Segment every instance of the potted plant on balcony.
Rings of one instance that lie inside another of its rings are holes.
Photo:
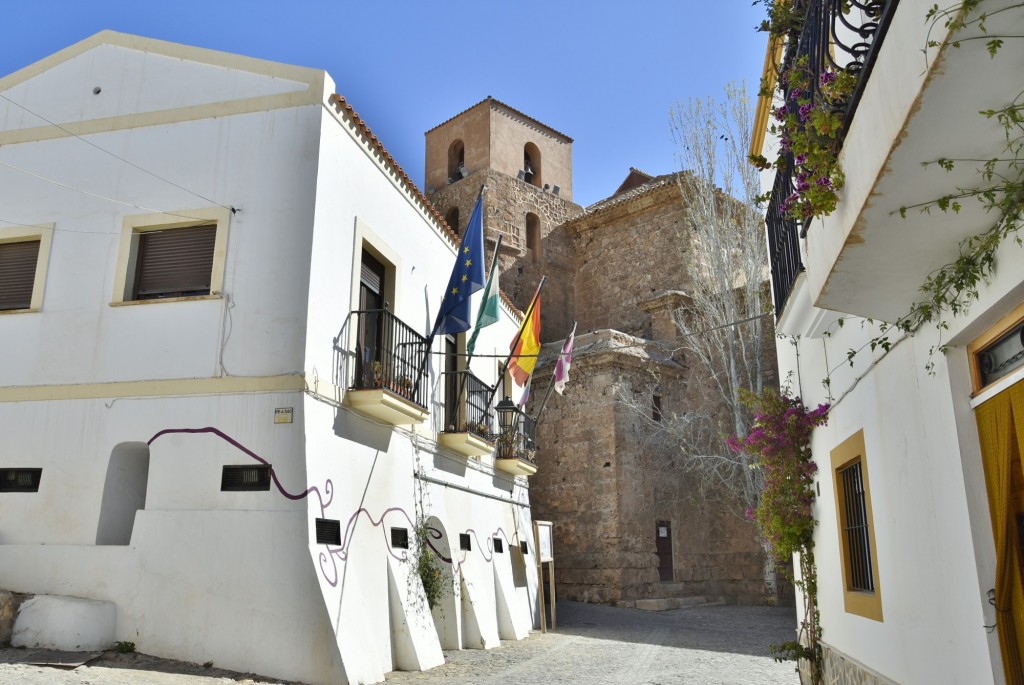
[[[496,442],[498,450],[498,457],[507,459],[520,457],[519,448],[521,444],[522,434],[516,430],[511,430],[500,433]]]
[[[383,371],[381,362],[378,360],[372,362],[373,386],[379,388],[383,386]]]
[[[469,422],[466,426],[467,431],[485,439],[489,439],[489,427],[485,422],[480,421],[476,422]]]

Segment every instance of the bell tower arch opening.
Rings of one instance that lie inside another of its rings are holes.
[[[524,180],[528,183],[537,187],[541,187],[542,181],[541,153],[538,147],[532,143],[528,143],[524,146],[523,161]]]
[[[450,181],[456,181],[461,179],[465,170],[465,145],[461,139],[456,139],[450,145],[448,151],[448,155],[447,174]]]

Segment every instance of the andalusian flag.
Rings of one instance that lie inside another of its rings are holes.
[[[467,355],[472,356],[474,352],[476,341],[481,329],[499,321],[500,293],[499,282],[500,278],[498,252],[500,245],[500,237],[495,249],[487,282],[484,288],[483,295],[478,311],[476,324],[467,345]]]
[[[540,314],[540,294],[538,289],[527,315],[522,324],[513,346],[508,369],[517,385],[524,386],[534,370],[541,347],[540,338],[541,327]]]
[[[572,361],[576,325],[575,324],[563,347],[562,351],[557,361],[553,377],[554,379],[554,390],[563,395],[565,387],[569,380],[569,372]]]
[[[485,282],[484,265],[485,261],[482,214],[482,192],[474,208],[458,251],[455,264],[431,333],[431,338],[438,334],[447,334],[463,332],[470,329],[471,303],[471,295],[482,288]]]

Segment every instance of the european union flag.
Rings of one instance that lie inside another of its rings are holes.
[[[482,213],[482,191],[468,223],[458,251],[456,262],[443,298],[431,335],[457,333],[471,329],[471,296],[485,285],[485,260]]]

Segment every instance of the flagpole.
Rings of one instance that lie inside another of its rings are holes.
[[[541,418],[545,407],[554,389],[555,379],[555,369],[553,369],[549,385],[541,405],[534,420],[534,425],[539,424]],[[570,336],[573,336],[577,327],[577,323],[575,320]],[[564,350],[564,343],[563,346],[563,350],[559,352],[557,360],[561,360]],[[556,363],[556,370],[557,368],[557,361]]]
[[[474,354],[469,353],[466,358],[463,371],[461,375],[458,396],[458,404],[457,419],[461,420],[461,415],[464,404],[462,400],[467,378],[466,374],[469,373],[470,364]],[[491,265],[491,269],[488,273],[489,276],[494,273],[494,269],[498,261],[499,251],[503,236],[499,232],[497,239]],[[495,286],[500,294],[500,284],[496,282]],[[459,430],[460,426],[456,426],[456,430]],[[479,311],[478,313],[478,323],[479,321]],[[489,402],[487,406],[489,408]]]
[[[416,376],[415,384],[412,395],[417,396],[423,373],[432,352],[432,348],[436,337],[437,320],[433,327],[425,342],[424,354]],[[481,236],[483,232],[483,215],[482,196],[486,185],[482,184],[473,208],[477,203],[481,203]],[[439,311],[444,305],[444,297],[442,296],[441,304],[439,306]],[[465,233],[462,239],[465,240]],[[457,253],[459,248],[455,248]],[[467,232],[469,227],[467,223]],[[458,253],[456,257],[458,260]]]
[[[499,250],[504,236],[499,232],[497,238],[491,265],[487,275],[491,275],[498,261],[499,255]],[[465,363],[467,370],[473,357],[473,353],[468,353]],[[495,284],[500,298],[500,282],[499,284]],[[479,312],[478,314],[478,321],[479,319]]]
[[[534,309],[542,288],[545,284],[547,278],[545,274],[541,279],[523,319],[524,324],[528,320]],[[510,352],[506,359],[502,368],[507,371],[515,350],[521,338],[523,330],[523,326],[521,325],[513,341],[510,346]],[[493,389],[489,400],[486,406],[491,406],[499,384],[496,383]]]

